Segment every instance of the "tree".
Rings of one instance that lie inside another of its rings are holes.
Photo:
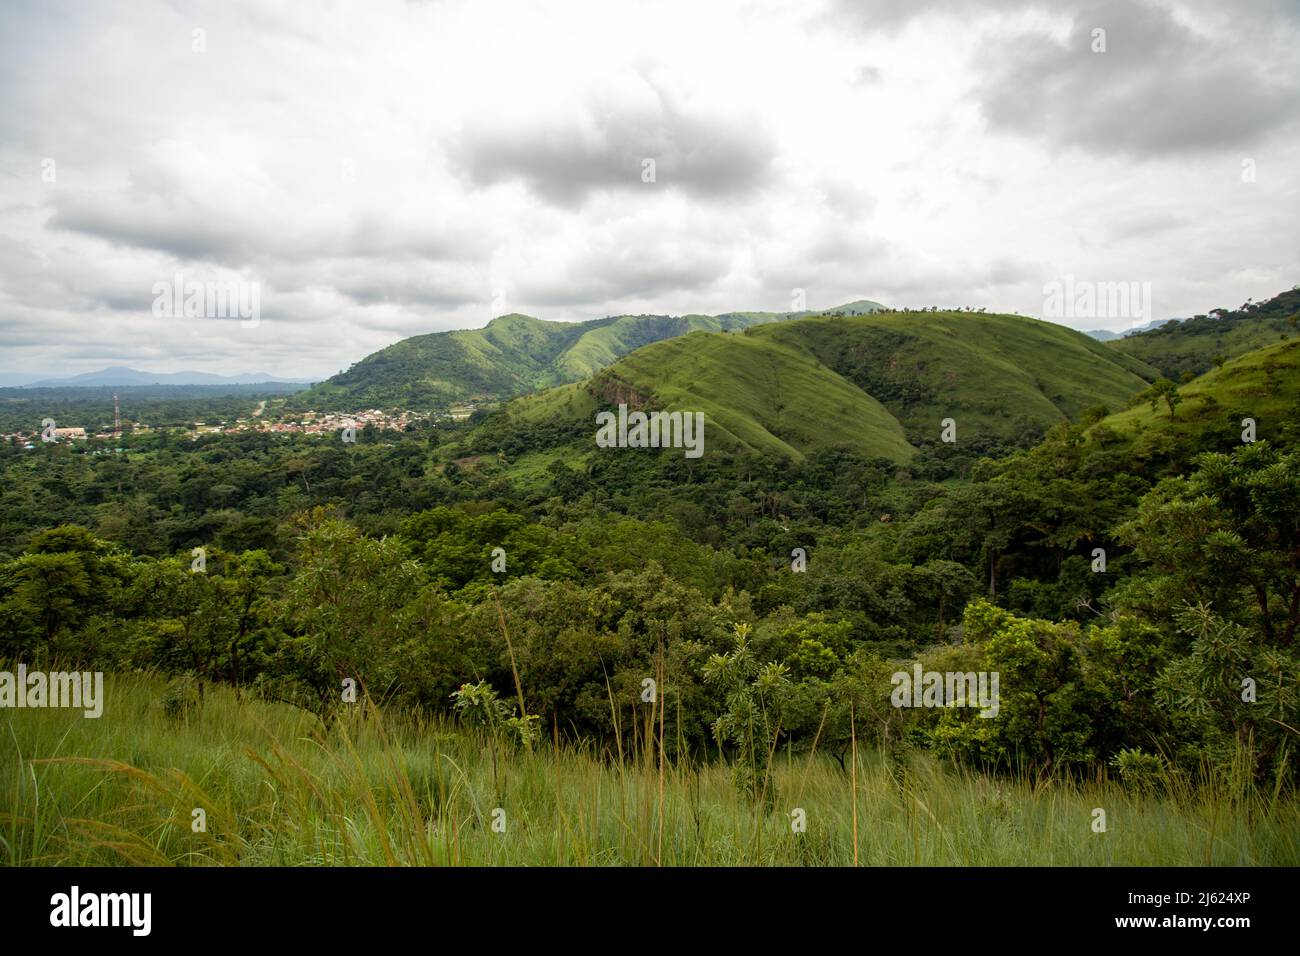
[[[1197,755],[1219,764],[1229,764],[1236,751],[1253,751],[1257,772],[1275,764],[1280,774],[1287,765],[1288,742],[1300,720],[1300,657],[1293,648],[1284,650],[1262,644],[1258,633],[1223,618],[1203,605],[1187,606],[1176,615],[1179,629],[1193,637],[1190,654],[1174,660],[1161,674],[1156,684],[1156,696],[1162,706],[1185,717],[1197,729]]]
[[[1171,421],[1175,418],[1175,409],[1182,399],[1177,386],[1171,379],[1161,377],[1138,397],[1148,403],[1154,412],[1161,401],[1165,402],[1168,408]]]
[[[1263,441],[1240,447],[1230,454],[1214,453],[1199,456],[1192,476],[1168,479],[1141,499],[1137,516],[1119,529],[1120,538],[1150,565],[1145,582],[1163,596],[1159,600],[1168,608],[1182,603],[1205,604],[1229,619],[1243,618],[1258,627],[1269,645],[1291,645],[1300,624],[1300,453],[1281,454]]]
[[[24,555],[4,569],[12,590],[4,610],[35,624],[39,634],[50,648],[54,647],[57,637],[85,618],[91,591],[91,582],[80,560],[73,554],[38,553]]]
[[[735,627],[735,645],[730,653],[712,655],[704,666],[703,675],[706,682],[720,686],[725,692],[725,709],[717,718],[712,729],[719,746],[730,744],[736,748],[733,777],[736,788],[769,810],[775,801],[771,770],[780,732],[782,691],[789,686],[788,669],[784,664],[772,662],[761,666],[751,653],[748,624],[738,623]]]
[[[378,699],[398,686],[408,675],[396,650],[416,640],[420,617],[407,609],[426,583],[426,573],[411,556],[405,544],[395,538],[375,539],[364,537],[357,528],[343,521],[317,514],[310,518],[301,544],[300,568],[289,583],[281,611],[290,638],[290,662],[299,678],[311,688],[322,707],[339,700],[340,680],[351,677]]]

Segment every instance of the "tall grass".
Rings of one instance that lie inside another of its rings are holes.
[[[417,715],[385,714],[361,704],[328,723],[289,706],[253,700],[225,687],[209,687],[200,708],[186,717],[171,717],[161,704],[165,681],[150,675],[107,676],[105,715],[96,721],[67,710],[0,711],[0,860],[9,865],[853,865],[1293,865],[1300,861],[1300,807],[1293,796],[1258,791],[1239,767],[1216,768],[1210,785],[1196,787],[1173,775],[1154,793],[1139,796],[1108,780],[1023,782],[991,778],[916,754],[900,762],[859,746],[847,772],[827,757],[779,753],[774,759],[772,812],[765,812],[735,791],[727,765],[663,761],[661,713],[607,751],[545,740],[527,751]],[[807,832],[794,833],[790,814],[798,807],[806,812]],[[1093,832],[1094,807],[1106,811],[1107,832]],[[206,831],[194,832],[195,809],[206,813]]]

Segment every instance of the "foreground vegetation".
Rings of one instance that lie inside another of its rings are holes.
[[[0,766],[0,862],[10,865],[385,865],[1294,865],[1300,862],[1300,807],[1294,798],[1256,788],[1239,761],[1204,768],[1204,780],[1169,771],[1135,789],[1100,774],[1084,779],[999,780],[948,765],[920,752],[889,753],[862,747],[843,766],[823,753],[776,754],[766,809],[735,791],[726,764],[660,759],[657,727],[634,726],[608,751],[541,740],[530,751],[440,718],[387,714],[360,703],[325,720],[289,706],[252,700],[224,687],[209,687],[200,705],[180,707],[166,680],[152,675],[109,676],[106,713],[97,721],[59,710],[4,712]],[[796,834],[794,810],[803,809],[807,830]],[[195,833],[195,809],[204,810],[206,830]],[[1106,811],[1106,832],[1095,831],[1096,810]]]
[[[634,862],[853,862],[961,862],[1293,862],[1300,713],[1300,345],[1289,339],[1229,360],[1192,381],[1144,380],[1096,353],[1104,347],[1023,319],[929,314],[780,321],[716,340],[722,352],[761,352],[778,339],[783,360],[817,378],[834,362],[903,427],[936,417],[938,394],[966,402],[956,444],[919,439],[904,461],[834,442],[791,456],[711,448],[705,456],[594,448],[588,419],[566,415],[570,402],[618,399],[570,385],[490,416],[393,435],[363,430],[353,442],[240,433],[182,441],[163,433],[68,445],[0,446],[0,661],[122,674],[103,720],[7,710],[2,763],[7,850],[12,860],[404,860]],[[980,396],[934,374],[876,381],[873,354],[920,355],[901,339],[931,334],[1014,356],[1046,335],[1080,364],[1034,389],[1052,410],[1035,429],[980,427]],[[1001,678],[996,715],[938,701],[894,701],[893,676],[915,670]],[[1084,404],[1097,361],[1114,370],[1117,407]],[[797,442],[817,427],[802,413],[779,411],[776,431]],[[610,368],[644,368],[645,354],[681,352],[681,338],[647,348]],[[197,846],[183,825],[196,807],[213,822]],[[742,395],[760,411],[774,395],[760,375]],[[827,406],[822,435],[871,423],[866,413],[846,424]],[[807,833],[789,832],[794,808],[807,811]],[[504,834],[484,825],[498,807],[507,815]],[[1108,832],[1093,833],[1094,809],[1108,813]]]

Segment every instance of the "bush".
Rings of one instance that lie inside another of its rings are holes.
[[[1139,749],[1132,748],[1119,751],[1110,761],[1110,765],[1118,771],[1124,784],[1139,793],[1150,793],[1160,788],[1164,778],[1165,762],[1158,754],[1147,753]]]
[[[184,674],[173,678],[165,687],[159,703],[164,714],[171,720],[187,720],[197,713],[202,703],[202,686],[192,675]]]

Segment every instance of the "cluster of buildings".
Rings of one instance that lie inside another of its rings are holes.
[[[428,420],[465,420],[476,410],[473,405],[453,406],[450,411],[432,415],[406,410],[391,412],[372,409],[349,413],[305,411],[295,418],[276,420],[261,417],[262,406],[250,417],[233,421],[197,422],[185,432],[189,438],[196,438],[202,435],[241,432],[260,432],[284,434],[338,435],[347,427],[358,433],[368,426],[381,430],[404,431],[411,425]],[[44,430],[22,430],[0,435],[0,442],[16,441],[26,448],[34,448],[43,441],[67,442],[99,437],[117,437],[118,432],[88,433],[83,427],[61,427]],[[148,425],[133,422],[132,433],[139,434],[152,430]]]
[[[0,433],[0,443],[16,442],[26,449],[31,449],[44,442],[57,442],[62,443],[85,440],[89,438],[110,438],[119,437],[118,433],[108,430],[97,433],[88,433],[84,427],[48,427],[39,429],[20,429],[13,432]],[[147,430],[137,426],[137,431]]]
[[[353,413],[320,413],[313,411],[304,412],[295,420],[274,421],[258,418],[239,419],[231,426],[197,423],[194,434],[225,431],[229,432],[252,431],[277,433],[336,434],[349,426],[359,431],[368,426],[381,430],[404,431],[408,426],[424,420],[429,417],[421,413],[404,410],[392,413],[371,409]]]

